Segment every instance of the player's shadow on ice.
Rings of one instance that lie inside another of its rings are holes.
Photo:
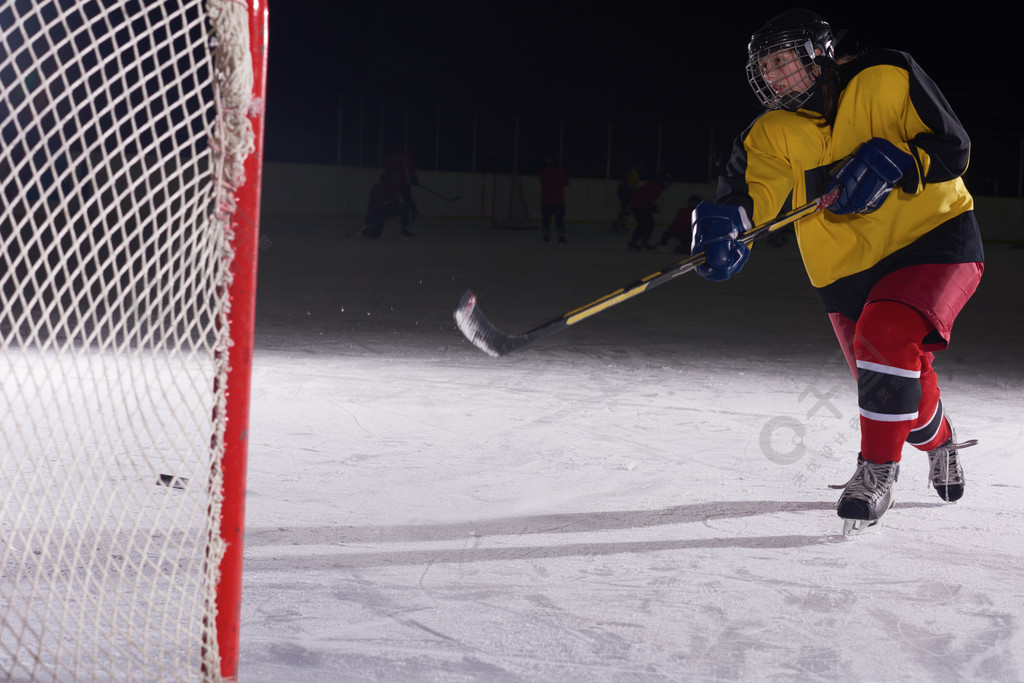
[[[526,545],[508,543],[508,537],[555,534],[577,534],[634,530],[669,525],[696,523],[712,526],[714,521],[773,514],[812,511],[834,511],[834,502],[738,501],[705,503],[645,511],[619,511],[541,515],[444,524],[404,525],[373,527],[301,527],[248,530],[245,541],[249,547],[274,545],[289,546],[316,545],[318,552],[303,557],[303,565],[319,568],[351,568],[376,566],[493,561],[649,552],[686,549],[742,548],[787,549],[834,543],[835,538],[825,534],[621,541],[598,540],[563,544]],[[412,549],[361,549],[369,544],[439,543],[456,542],[452,548]],[[943,507],[942,503],[901,503],[898,509]],[[262,569],[273,570],[276,560],[252,558]],[[297,558],[290,553],[283,557],[281,569],[293,566]],[[339,554],[323,553],[324,546],[339,545]],[[491,537],[507,537],[496,543]]]

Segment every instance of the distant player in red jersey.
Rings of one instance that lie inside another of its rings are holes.
[[[399,217],[403,235],[412,236],[409,227],[420,217],[418,207],[412,195],[412,187],[420,183],[410,154],[403,150],[397,150],[385,160],[383,176],[393,181],[400,200],[399,211]]]
[[[663,191],[670,186],[672,179],[669,174],[661,174],[655,179],[643,184],[632,193],[629,203],[629,207],[636,221],[636,225],[629,241],[628,248],[636,250],[656,248],[650,241],[654,231],[655,223],[654,215],[661,211],[657,203]]]
[[[545,242],[550,241],[551,222],[554,222],[558,235],[558,241],[563,244],[567,242],[565,222],[565,201],[564,190],[571,184],[565,169],[554,156],[549,156],[539,174],[542,227],[543,238]]]

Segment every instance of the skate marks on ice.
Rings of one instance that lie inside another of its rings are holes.
[[[751,501],[703,504],[638,513],[542,515],[464,523],[343,528],[252,529],[255,554],[247,562],[249,586],[255,599],[244,604],[245,623],[275,636],[249,643],[246,680],[267,681],[301,671],[303,680],[429,680],[602,682],[692,680],[1016,680],[1014,646],[1020,638],[1016,600],[1004,605],[986,581],[1010,579],[1015,570],[968,548],[937,558],[945,546],[928,538],[913,523],[885,543],[833,544],[826,537],[692,538],[713,529],[704,524],[703,513],[721,521],[765,507],[801,522],[830,504]],[[567,535],[576,530],[594,535],[614,531],[617,543],[572,544],[577,554],[532,552],[539,547],[509,548],[510,536]],[[690,525],[690,539],[676,543],[622,542],[630,517],[645,519],[649,529],[681,535],[666,517]],[[363,546],[375,542],[396,547],[376,558],[331,555],[337,542]],[[309,543],[278,565],[264,561],[265,551],[286,554],[289,543]],[[922,560],[912,562],[898,552],[914,538]],[[416,541],[446,546],[410,552],[401,546]],[[922,506],[908,506],[914,518],[933,514]],[[864,635],[864,642],[849,645],[851,628]],[[971,566],[988,578],[976,586]],[[896,576],[880,582],[877,573],[887,570]],[[461,555],[450,547],[455,541],[463,546]],[[304,569],[289,572],[287,561]]]
[[[248,567],[255,571],[285,570],[299,561],[311,569],[355,569],[367,567],[476,562],[649,553],[669,550],[748,549],[791,549],[843,541],[843,534],[791,534],[692,538],[686,531],[645,540],[624,540],[620,532],[631,531],[635,537],[652,527],[695,524],[721,532],[715,521],[790,513],[831,511],[835,508],[832,502],[780,501],[738,501],[705,503],[647,511],[621,511],[540,515],[444,524],[344,527],[290,527],[250,529],[247,533]],[[903,503],[902,508],[943,507],[934,503]],[[593,539],[578,538],[583,534],[594,534]],[[835,518],[836,528],[842,520]]]
[[[798,501],[723,501],[676,506],[653,510],[587,512],[531,515],[439,524],[412,524],[354,527],[251,529],[247,541],[251,545],[322,543],[336,544],[353,543],[431,541],[455,540],[470,537],[594,532],[638,529],[688,523],[706,523],[714,520],[826,509],[831,507],[831,503]]]

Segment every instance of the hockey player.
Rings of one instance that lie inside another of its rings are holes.
[[[412,236],[410,229],[411,224],[416,221],[420,214],[416,203],[412,195],[412,187],[419,184],[418,174],[415,169],[411,155],[402,149],[398,149],[385,160],[382,177],[392,181],[400,199],[399,210],[399,217],[403,235]]]
[[[387,221],[393,218],[401,216],[403,204],[399,189],[400,181],[390,174],[384,174],[371,188],[367,204],[367,210],[360,236],[372,239],[378,239],[381,235]],[[402,235],[408,235],[406,230],[403,226]]]
[[[553,220],[558,234],[558,242],[565,245],[567,241],[565,218],[565,188],[570,185],[570,180],[565,169],[554,155],[546,157],[543,167],[539,173],[541,210],[542,224],[542,235],[545,242],[550,242],[551,225]]]
[[[861,439],[855,472],[844,486],[836,507],[847,535],[874,526],[891,505],[904,442],[929,454],[931,483],[942,499],[956,502],[964,493],[965,478],[958,450],[975,442],[960,443],[943,408],[931,354],[948,346],[954,320],[977,287],[983,270],[983,248],[971,198],[961,178],[969,160],[970,140],[938,87],[905,52],[880,50],[837,61],[834,35],[828,23],[813,12],[796,8],[770,19],[749,41],[748,81],[765,109],[738,138],[717,190],[716,203],[702,203],[695,211],[692,252],[704,251],[708,262],[697,271],[709,280],[722,281],[741,270],[750,253],[736,238],[747,226],[768,221],[790,205],[799,206],[838,187],[839,197],[829,208],[798,221],[794,229],[807,275],[823,303],[857,383]]]
[[[639,176],[636,165],[629,168],[627,172],[620,181],[616,191],[620,206],[620,210],[611,226],[611,232],[625,232],[627,229],[627,220],[631,213],[629,205],[633,193],[636,189],[639,181]]]
[[[692,226],[693,212],[703,199],[697,195],[691,195],[687,206],[679,209],[672,222],[663,234],[657,246],[667,246],[673,239],[679,242],[674,253],[683,253],[689,248],[692,235]]]
[[[655,179],[644,184],[634,191],[630,199],[629,207],[637,222],[627,247],[632,250],[651,249],[656,248],[650,241],[655,225],[654,215],[660,212],[657,202],[663,192],[670,186],[672,179],[668,173],[662,173]]]

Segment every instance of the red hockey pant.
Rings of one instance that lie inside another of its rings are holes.
[[[865,459],[879,463],[900,460],[904,441],[921,450],[932,450],[950,437],[950,427],[944,415],[935,373],[932,367],[932,351],[946,348],[955,319],[977,287],[983,272],[983,264],[977,263],[928,264],[905,267],[888,274],[874,285],[856,322],[838,312],[829,314],[838,339],[858,383],[861,435],[861,453]]]
[[[861,454],[867,460],[879,463],[900,461],[903,444],[908,442],[921,450],[932,450],[950,437],[950,429],[943,417],[937,378],[932,366],[933,353],[923,350],[923,340],[933,328],[932,324],[914,308],[899,302],[883,300],[867,304],[856,324],[852,344],[856,364],[861,434]]]

